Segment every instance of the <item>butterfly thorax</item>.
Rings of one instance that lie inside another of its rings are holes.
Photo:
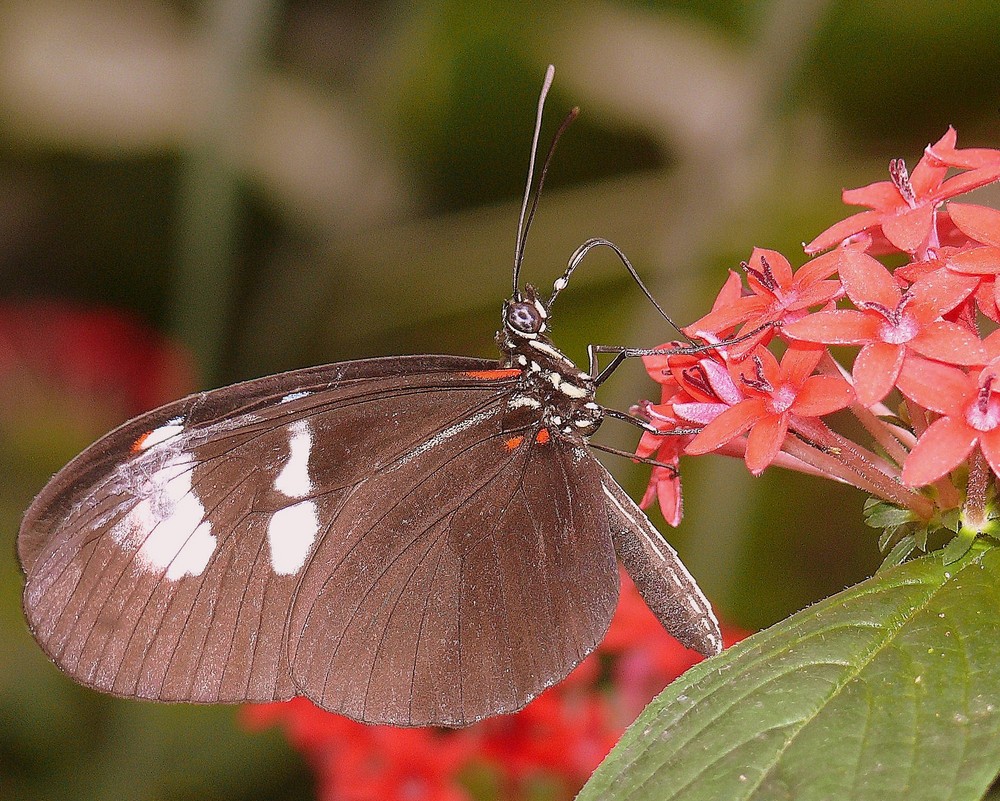
[[[537,410],[543,425],[557,435],[580,439],[588,437],[596,431],[603,418],[603,409],[595,400],[595,386],[592,376],[578,367],[555,346],[547,334],[547,311],[533,286],[527,285],[523,297],[510,299],[504,304],[503,324],[496,340],[504,356],[503,367],[519,369],[521,373],[520,387],[508,402],[511,409]]]

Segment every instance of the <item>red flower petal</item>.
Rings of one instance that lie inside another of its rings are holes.
[[[755,424],[749,433],[745,457],[745,461],[750,472],[756,476],[761,474],[766,467],[772,463],[780,451],[788,429],[788,414],[768,415]]]
[[[951,202],[948,206],[948,211],[951,219],[961,231],[975,241],[996,247],[1000,247],[1000,211],[992,208],[973,204],[962,204]]]
[[[814,254],[826,250],[839,244],[849,237],[866,230],[879,224],[883,215],[880,211],[871,210],[857,213],[831,226],[806,245],[804,249],[807,254]]]
[[[691,403],[678,403],[674,405],[675,414],[685,421],[699,425],[706,425],[711,422],[730,406],[720,403],[713,403],[693,402]]]
[[[935,191],[941,184],[947,173],[948,167],[937,158],[933,151],[934,147],[947,148],[955,142],[954,129],[950,128],[934,146],[928,146],[910,176],[910,183],[917,197],[922,198]]]
[[[954,129],[949,126],[948,132],[936,143],[925,149],[927,155],[944,165],[966,169],[986,168],[1000,166],[1000,151],[986,148],[975,148],[955,149],[957,135]]]
[[[849,405],[854,399],[854,390],[846,381],[838,376],[830,375],[815,375],[806,379],[798,393],[791,407],[792,413],[805,417],[820,417],[842,409]]]
[[[898,216],[882,219],[882,230],[887,239],[900,250],[909,253],[915,253],[926,241],[932,228],[934,216],[934,207],[931,203],[909,210]]]
[[[784,335],[790,338],[803,341],[829,344],[852,345],[864,344],[877,338],[880,319],[873,314],[849,309],[816,312],[795,322],[783,326],[782,331]]]
[[[995,163],[981,168],[973,169],[955,176],[945,181],[934,194],[935,198],[942,200],[961,195],[994,182],[1000,179],[1000,160]]]
[[[955,308],[975,290],[979,282],[978,277],[959,274],[946,269],[939,269],[920,278],[908,289],[913,298],[909,308],[910,312],[922,320],[930,321]]]
[[[910,348],[920,354],[949,364],[971,365],[985,363],[986,353],[979,338],[961,324],[945,321],[939,321],[925,326],[917,336],[907,344]]]
[[[819,306],[843,296],[843,288],[841,282],[836,280],[822,280],[809,285],[804,285],[797,291],[795,300],[786,304],[786,309],[795,310]]]
[[[978,433],[958,418],[945,416],[934,422],[922,435],[905,461],[901,478],[903,483],[910,486],[923,486],[931,483],[955,468],[968,456],[976,442]]]
[[[839,273],[847,295],[856,304],[867,302],[878,303],[890,309],[896,308],[902,294],[899,286],[890,273],[879,261],[855,248],[848,247],[840,249]]]
[[[842,190],[842,200],[846,205],[866,206],[882,212],[902,207],[906,203],[895,185],[890,181],[883,180],[858,188]]]
[[[904,360],[905,350],[903,346],[880,342],[875,342],[862,349],[856,358],[852,370],[858,401],[865,406],[870,406],[883,400],[893,388]]]
[[[682,501],[681,484],[679,475],[658,467],[653,467],[654,473],[660,471],[660,478],[657,484],[657,502],[666,522],[673,527],[679,526],[682,518]]]
[[[1000,249],[991,245],[986,245],[956,252],[947,257],[946,262],[949,267],[960,272],[978,275],[995,275],[1000,273]]]
[[[978,387],[975,379],[965,374],[960,369],[917,357],[911,356],[905,359],[897,380],[897,385],[902,393],[926,409],[944,414],[960,414],[966,402],[976,394]]]
[[[976,291],[975,296],[977,306],[982,313],[994,322],[1000,323],[1000,312],[995,295],[998,284],[997,280],[982,280]]]
[[[839,267],[840,255],[836,250],[818,256],[805,263],[796,272],[793,279],[793,284],[800,286],[807,286],[828,278],[838,272]]]
[[[706,334],[723,335],[768,307],[768,301],[764,298],[757,296],[746,296],[738,298],[727,304],[714,309],[698,320],[682,329],[690,336],[702,336]]]
[[[781,369],[787,381],[797,387],[801,386],[808,376],[812,374],[826,351],[820,347],[804,343],[792,343],[781,359]],[[771,379],[771,383],[776,387],[782,382],[780,378],[776,377]]]
[[[714,451],[748,429],[767,414],[765,409],[764,400],[760,398],[751,398],[731,407],[717,417],[695,436],[685,449],[688,454],[698,455]]]

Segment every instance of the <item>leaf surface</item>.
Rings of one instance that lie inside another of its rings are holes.
[[[649,705],[581,791],[580,800],[617,798],[698,801],[861,799],[924,799],[938,801],[981,798],[1000,769],[1000,550],[977,544],[962,561],[945,566],[940,552],[898,566],[808,608],[689,670]]]

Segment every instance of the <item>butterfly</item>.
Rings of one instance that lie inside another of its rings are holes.
[[[592,453],[589,441],[608,412],[594,397],[601,375],[580,369],[556,347],[548,334],[552,302],[568,281],[569,268],[546,300],[531,285],[519,290],[517,272],[524,244],[527,191],[519,222],[513,294],[503,307],[498,359],[427,355],[366,359],[291,371],[192,395],[141,415],[91,445],[55,475],[26,511],[17,542],[25,577],[24,610],[34,638],[59,668],[84,685],[122,697],[191,702],[264,702],[304,695],[323,708],[372,724],[464,726],[495,714],[514,712],[571,671],[602,640],[617,604],[620,560],[665,628],[685,645],[709,656],[722,650],[719,627],[707,600],[670,546]],[[539,103],[531,163],[534,158],[550,67]]]

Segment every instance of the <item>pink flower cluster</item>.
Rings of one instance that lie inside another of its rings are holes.
[[[890,162],[890,179],[842,193],[845,203],[869,207],[835,224],[804,247],[811,259],[794,271],[786,257],[772,250],[755,249],[741,274],[731,271],[710,312],[684,330],[701,348],[684,343],[665,343],[662,354],[644,357],[647,371],[662,386],[660,403],[643,402],[632,410],[662,432],[643,435],[636,455],[657,460],[643,503],[658,502],[668,522],[676,526],[682,515],[678,457],[712,452],[741,456],[755,476],[773,464],[831,477],[854,485],[927,521],[945,509],[959,507],[967,476],[966,513],[982,513],[989,476],[1000,476],[1000,251],[1000,210],[953,199],[1000,180],[1000,149],[956,149],[956,132],[951,128],[937,143],[928,146],[911,175],[901,158]],[[838,434],[823,418],[845,409],[855,416],[871,440],[862,444]]]

